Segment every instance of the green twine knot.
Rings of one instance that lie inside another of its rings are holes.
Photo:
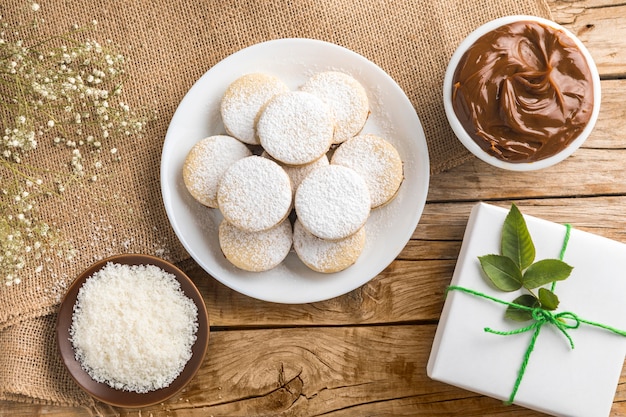
[[[533,330],[533,335],[525,353],[522,364],[512,391],[508,399],[505,403],[509,405],[513,403],[521,382],[540,331],[542,326],[548,323],[554,325],[567,339],[571,348],[574,349],[574,341],[566,330],[573,329],[580,327],[581,321],[576,314],[569,312],[563,312],[555,314],[552,312],[538,307],[531,309],[533,321],[531,325],[510,331],[497,331],[490,328],[485,328],[484,331],[490,333],[504,336],[518,334]],[[508,304],[520,308],[528,308],[528,307],[514,303]]]
[[[512,404],[514,400],[524,375],[531,354],[534,349],[539,333],[543,325],[548,323],[554,325],[567,339],[571,348],[574,349],[574,341],[567,331],[579,328],[581,324],[586,324],[607,330],[616,334],[626,337],[626,331],[622,330],[603,324],[581,318],[574,313],[568,311],[557,313],[552,312],[539,307],[533,308],[519,304],[505,301],[467,288],[456,286],[449,286],[445,292],[455,290],[490,300],[497,303],[525,310],[531,311],[533,319],[530,325],[520,328],[508,331],[499,331],[486,327],[483,331],[493,334],[505,336],[524,333],[530,331],[534,331],[527,348],[512,391],[508,399],[505,404]]]
[[[506,336],[524,333],[530,331],[534,331],[530,342],[527,348],[514,385],[508,400],[504,403],[509,405],[513,403],[522,380],[531,354],[534,349],[539,333],[543,325],[548,323],[554,325],[567,339],[571,348],[574,349],[574,342],[567,330],[578,329],[582,323],[604,329],[619,335],[626,337],[626,331],[622,330],[603,324],[583,319],[571,312],[563,312],[557,313],[538,307],[534,308],[519,304],[505,301],[471,289],[457,286],[449,286],[445,291],[457,290],[469,294],[493,301],[500,304],[513,307],[531,312],[532,318],[532,324],[521,328],[509,331],[502,331],[494,330],[488,327],[484,328],[484,331],[493,334]],[[560,258],[562,260],[569,240],[571,226],[566,224],[566,233],[563,246],[560,253]],[[551,289],[554,290],[555,284],[554,282]]]
[[[551,311],[539,307],[533,308],[514,303],[506,303],[509,305],[521,309],[526,309],[530,311],[534,322],[531,325],[518,329],[510,331],[498,331],[487,327],[483,331],[490,333],[500,335],[510,335],[523,333],[532,330],[537,329],[547,323],[554,325],[568,340],[571,348],[574,349],[574,344],[573,340],[567,331],[568,330],[580,327],[581,321],[577,315],[571,312],[563,312],[555,314]],[[459,288],[451,288],[454,289],[461,289]]]

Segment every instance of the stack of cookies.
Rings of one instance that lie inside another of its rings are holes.
[[[220,110],[226,134],[208,137],[198,142],[189,152],[183,165],[183,180],[190,194],[201,204],[221,211],[223,219],[219,227],[219,244],[226,258],[237,267],[249,271],[266,271],[279,265],[293,248],[301,261],[316,272],[329,273],[342,271],[357,261],[366,243],[365,224],[371,211],[391,201],[397,193],[403,178],[403,165],[397,150],[386,140],[374,134],[361,134],[370,112],[367,93],[361,84],[350,75],[336,71],[314,73],[297,91],[290,90],[282,80],[269,74],[255,73],[244,75],[229,85],[221,101]]]

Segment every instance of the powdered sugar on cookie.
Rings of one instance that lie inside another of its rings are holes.
[[[261,73],[253,73],[242,76],[229,85],[222,99],[220,110],[225,129],[233,136],[247,144],[258,145],[259,141],[256,132],[256,123],[261,112],[268,101],[276,95],[288,91],[286,84],[275,76]]]
[[[315,161],[311,163],[303,165],[295,165],[297,166],[281,164],[279,163],[288,175],[291,181],[292,186],[292,190],[294,194],[297,188],[304,179],[314,170],[321,167],[328,166],[330,162],[326,154],[322,156],[322,157]],[[263,152],[261,156],[269,158],[275,161],[267,152]]]
[[[195,144],[186,157],[183,167],[183,178],[185,185],[192,196],[202,204],[212,208],[217,208],[217,190],[220,179],[228,167],[238,160],[251,155],[251,151],[242,143],[234,138],[224,135],[217,135],[206,138]]]
[[[235,162],[224,174],[220,182],[217,195],[219,208],[226,219],[236,227],[249,232],[255,232],[270,229],[286,218],[291,207],[292,199],[291,186],[289,178],[283,169],[273,161],[259,156],[251,156]]]
[[[315,170],[304,179],[296,191],[295,200],[296,215],[306,229],[314,235],[320,238],[330,240],[338,240],[348,237],[364,225],[370,213],[371,202],[368,188],[363,178],[352,169],[337,165],[331,165]]]
[[[365,124],[369,114],[369,103],[366,91],[358,81],[348,74],[336,71],[319,72],[309,78],[301,88],[301,90],[315,95],[328,105],[335,120],[335,128],[333,140],[333,144],[339,144],[359,133]]]
[[[368,186],[372,201],[372,208],[382,206],[391,200],[396,194],[403,180],[403,166],[402,161],[396,149],[387,140],[375,135],[365,134],[349,139],[336,149],[332,157],[331,163],[348,167],[353,169],[363,177]]]
[[[274,97],[267,105],[260,117],[257,126],[257,130],[261,145],[267,153],[277,160],[289,165],[301,165],[310,163],[322,157],[329,149],[332,142],[334,125],[332,115],[327,105],[320,99],[309,93],[297,91],[292,91]]]

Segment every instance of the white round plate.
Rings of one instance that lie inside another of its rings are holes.
[[[210,275],[235,291],[265,301],[293,304],[320,301],[342,295],[365,284],[389,265],[406,245],[415,229],[424,207],[428,190],[430,169],[427,146],[420,120],[406,95],[390,76],[377,66],[360,55],[334,44],[308,39],[282,39],[257,44],[235,53],[215,65],[196,82],[182,100],[172,119],[165,138],[161,163],[161,189],[167,215],[176,234],[192,258]],[[222,217],[219,210],[206,208],[192,198],[186,189],[182,176],[182,168],[186,155],[195,143],[208,136],[225,133],[219,111],[221,97],[230,83],[246,73],[261,72],[278,76],[292,89],[298,89],[307,78],[317,72],[328,70],[341,71],[350,74],[365,87],[370,101],[371,113],[362,133],[380,134],[396,147],[403,160],[405,179],[395,199],[384,207],[373,210],[366,224],[367,243],[363,253],[354,265],[339,273],[325,274],[314,272],[301,263],[293,250],[281,265],[267,272],[255,273],[240,270],[225,259],[220,249],[217,230]]]

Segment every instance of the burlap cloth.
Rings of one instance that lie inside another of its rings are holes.
[[[55,312],[64,290],[78,272],[95,260],[113,254],[134,252],[154,254],[174,261],[185,259],[187,255],[169,226],[160,196],[159,169],[163,138],[174,111],[186,92],[205,71],[230,54],[261,41],[289,37],[315,38],[335,43],[361,54],[381,67],[402,87],[415,107],[425,129],[433,173],[458,165],[469,156],[454,137],[446,121],[441,100],[441,85],[446,64],[460,40],[481,23],[500,16],[520,13],[551,17],[544,0],[439,0],[434,2],[414,0],[252,0],[243,1],[207,0],[136,0],[41,0],[39,14],[48,26],[61,32],[76,24],[88,26],[95,18],[99,23],[91,37],[103,42],[110,38],[127,58],[126,101],[133,106],[147,106],[158,111],[157,119],[150,123],[143,138],[118,142],[122,160],[108,177],[90,186],[77,187],[60,199],[46,200],[41,215],[59,227],[80,253],[72,262],[53,261],[40,273],[24,277],[22,284],[0,289],[0,399],[53,404],[93,406],[93,401],[75,386],[58,358],[54,334]],[[11,23],[32,19],[31,2],[22,0],[4,0],[0,8],[3,20]],[[49,159],[56,156],[42,144],[36,158]]]

